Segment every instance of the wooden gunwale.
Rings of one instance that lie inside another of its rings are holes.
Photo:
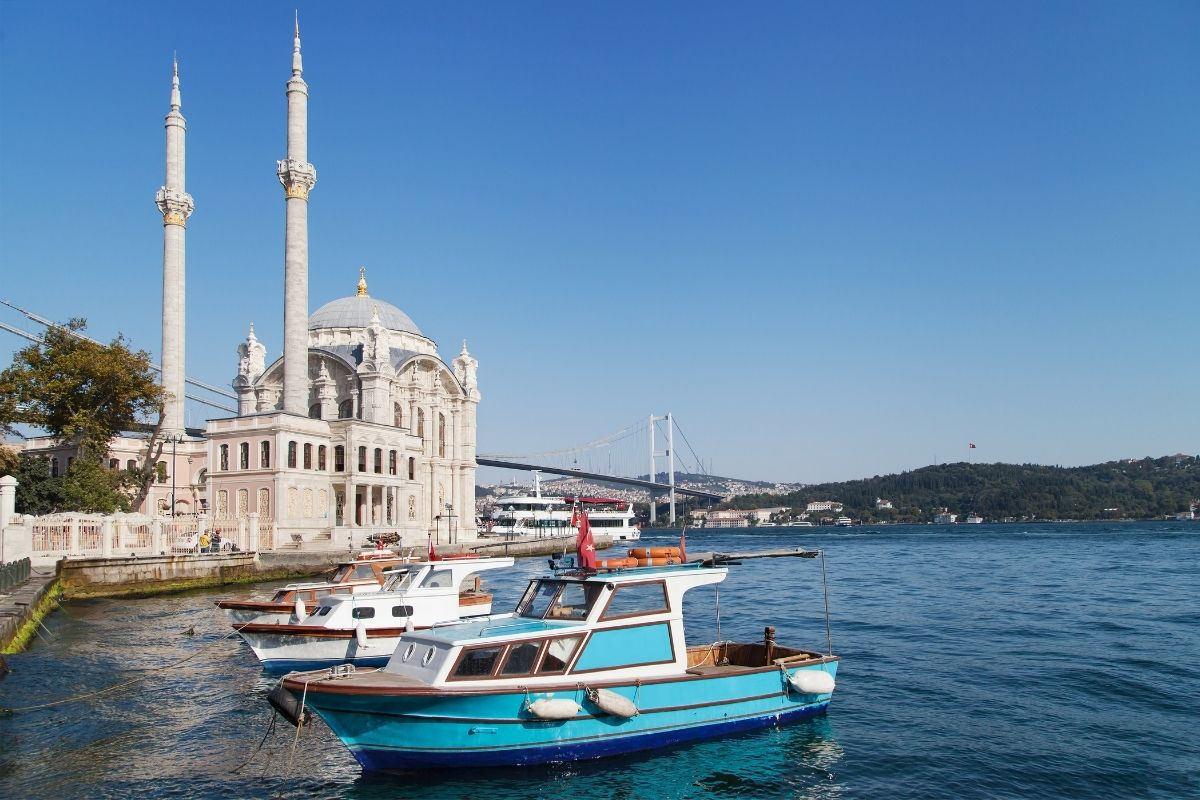
[[[324,681],[323,677],[307,680],[308,694],[319,693],[371,696],[467,696],[523,693],[526,689],[539,692],[574,691],[580,687],[580,681],[569,681],[561,683],[495,687],[480,686],[480,682],[470,681],[455,682],[453,689],[447,686],[416,685],[383,687],[369,686],[355,686],[353,677],[331,682]],[[771,664],[758,667],[747,667],[731,673],[706,675],[684,672],[673,675],[643,678],[625,677],[586,682],[589,687],[601,688],[639,684],[643,686],[664,683],[719,679],[735,676],[778,671],[782,665],[788,668],[838,662],[841,657],[830,655],[819,655],[812,658],[793,656],[777,659]],[[303,691],[307,683],[301,677],[312,673],[296,673],[297,677],[286,676],[282,683],[288,689]],[[568,673],[566,678],[573,678],[575,673]]]

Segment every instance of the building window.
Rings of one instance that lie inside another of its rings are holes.
[[[52,457],[50,465],[51,469],[51,477],[59,477],[59,459],[56,457]]]
[[[119,470],[119,463],[120,465],[119,459],[109,459],[109,469],[115,471]]]
[[[367,448],[361,445],[358,449],[358,472],[367,472]]]
[[[288,446],[287,464],[288,468],[297,468],[297,442],[293,441],[289,441]]]
[[[312,469],[313,465],[313,447],[311,443],[305,443],[303,446],[303,461],[304,469]]]
[[[315,419],[321,419],[321,407],[320,402],[311,406],[309,410],[309,417]]]
[[[393,450],[389,450],[389,474],[393,475],[397,475],[397,466],[398,460],[397,451]]]
[[[375,473],[380,474],[382,473],[382,448],[374,448],[374,455],[373,464]]]
[[[249,468],[249,442],[244,442],[239,444],[239,469],[245,470]]]
[[[327,449],[325,445],[319,445],[318,450],[317,469],[321,471],[326,471],[326,461]]]
[[[446,445],[446,420],[444,414],[439,413],[438,418],[438,453],[439,457],[445,457]]]
[[[399,427],[403,427],[403,416],[402,405],[399,403],[394,403],[394,426]]]
[[[270,506],[270,491],[266,488],[259,488],[257,495],[257,513],[262,517],[269,519],[273,516]]]
[[[67,459],[67,469],[70,470],[73,465],[75,458],[76,457],[70,456]]]
[[[229,448],[227,444],[222,444],[220,447],[219,466],[220,470],[225,471],[229,470]]]
[[[136,469],[136,462],[133,458],[126,461],[126,470],[132,470]]]
[[[339,445],[334,447],[334,472],[343,472],[345,469],[345,446]]]
[[[353,415],[353,400],[348,399],[340,402],[338,409],[338,419],[350,419]]]
[[[158,461],[156,467],[157,483],[166,483],[168,479],[167,461]]]
[[[415,480],[415,458],[411,457],[408,460],[408,480]]]
[[[418,407],[417,412],[417,436],[424,439],[425,431],[425,417],[424,410]]]
[[[269,469],[271,465],[270,451],[271,447],[269,441],[263,441],[260,445],[260,469]]]
[[[195,484],[202,487],[206,485],[208,474],[208,469],[201,469],[197,474],[195,480]]]

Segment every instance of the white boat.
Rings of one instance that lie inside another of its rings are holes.
[[[934,516],[934,524],[956,524],[957,518],[958,515],[944,510],[943,511]]]
[[[486,519],[482,535],[512,538],[535,538],[572,537],[576,534],[572,522],[573,507],[577,503],[586,508],[593,532],[610,537],[614,541],[635,541],[640,539],[640,530],[634,522],[632,503],[621,499],[597,497],[542,496],[539,480],[535,473],[535,493],[502,497],[497,500],[495,506]]]
[[[347,662],[362,666],[380,666],[387,662],[402,634],[492,613],[492,595],[482,589],[478,573],[512,566],[515,559],[475,557],[416,562],[389,570],[383,588],[371,593],[326,596],[298,623],[277,624],[251,623],[237,628],[265,669],[273,671],[318,668]]]
[[[789,523],[789,527],[814,527],[813,523],[809,521],[804,520]]]
[[[982,524],[984,520],[982,519],[984,518],[973,512],[967,516],[964,521],[965,524]]]
[[[852,519],[846,516],[839,516],[835,521],[835,525],[841,527],[850,527],[853,523]]]

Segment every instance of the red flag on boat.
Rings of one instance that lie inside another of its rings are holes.
[[[432,535],[429,536],[428,556],[427,560],[432,562],[441,560],[437,553],[434,546]]]
[[[581,510],[576,510],[572,522],[578,528],[577,543],[578,560],[580,568],[590,570],[596,570],[596,550],[587,513]]]

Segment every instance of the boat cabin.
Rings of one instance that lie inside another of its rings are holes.
[[[682,609],[684,594],[693,588],[719,583],[727,577],[727,568],[688,564],[656,568],[638,568],[586,576],[553,576],[532,580],[513,613],[403,635],[384,672],[432,684],[468,689],[486,680],[488,688],[510,684],[532,687],[574,680],[643,679],[677,675],[694,670],[759,668],[772,663],[772,659],[819,655],[759,645],[723,646],[686,647]]]

